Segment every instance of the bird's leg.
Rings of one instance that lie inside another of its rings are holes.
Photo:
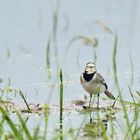
[[[89,106],[90,107],[91,102],[92,98],[92,94],[90,94]]]
[[[100,94],[98,92],[98,96],[97,107],[99,110],[99,98]]]

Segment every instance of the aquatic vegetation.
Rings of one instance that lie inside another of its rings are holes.
[[[1,36],[2,41],[0,52],[0,62],[1,66],[0,73],[0,139],[5,140],[11,139],[12,140],[49,140],[63,140],[67,139],[71,140],[98,139],[112,140],[129,139],[134,140],[140,138],[140,101],[139,78],[139,70],[135,76],[135,72],[139,67],[136,63],[136,58],[132,51],[126,52],[130,46],[129,43],[133,43],[137,40],[133,40],[134,34],[126,39],[124,36],[128,35],[128,32],[123,33],[127,28],[121,28],[126,23],[118,21],[118,19],[123,19],[120,14],[116,21],[107,23],[108,19],[113,15],[111,19],[117,18],[116,13],[121,10],[116,11],[112,4],[109,5],[111,12],[106,12],[111,16],[105,20],[105,16],[98,15],[98,10],[92,6],[87,10],[81,9],[90,3],[85,1],[84,5],[78,5],[76,1],[70,5],[63,5],[65,2],[58,0],[50,1],[39,1],[33,5],[27,9],[28,15],[24,8],[19,7],[25,7],[24,2],[18,2],[19,8],[10,7],[10,12],[7,7],[4,16],[9,21],[1,25],[4,30]],[[109,101],[102,94],[100,98],[100,108],[96,109],[96,97],[93,101],[88,109],[88,99],[83,94],[80,88],[79,79],[82,63],[88,59],[97,62],[109,84],[112,85],[112,92],[116,97],[115,101]],[[116,34],[114,33],[115,27],[115,23],[119,29]],[[104,8],[96,1],[102,9],[101,14],[108,5]],[[123,66],[129,75],[124,75]],[[127,21],[128,26],[134,26],[134,23],[128,24],[131,21]],[[128,53],[128,58],[126,61],[123,57]],[[124,47],[119,47],[120,43],[124,42]],[[21,13],[23,14],[22,19],[24,20],[15,19],[21,17]],[[37,9],[34,5],[38,5],[42,6]],[[14,39],[13,28],[16,34]],[[40,27],[38,28],[38,23],[42,23]],[[36,19],[36,15],[42,16]],[[130,101],[126,98],[130,95]],[[17,8],[20,11],[18,16]],[[125,65],[128,60],[128,67]],[[34,6],[35,11],[31,11]],[[136,17],[134,15],[128,19]],[[134,12],[138,11],[136,7]],[[133,11],[127,11],[128,14]],[[135,33],[129,30],[129,33]],[[111,76],[112,72],[113,72],[113,79]],[[119,53],[124,50],[123,54]],[[123,12],[126,7],[123,7]],[[31,19],[31,22],[26,19]],[[24,21],[29,21],[25,24]],[[8,38],[8,33],[11,36]],[[7,38],[2,38],[4,35]],[[108,70],[108,75],[105,74]],[[9,32],[7,33],[7,27]],[[24,23],[17,22],[21,21]]]

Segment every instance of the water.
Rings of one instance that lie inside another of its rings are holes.
[[[71,46],[67,46],[70,40],[80,35],[92,37],[96,37],[98,40],[98,46],[96,50],[97,54],[97,69],[105,78],[110,90],[113,90],[114,96],[118,95],[114,86],[112,70],[112,53],[114,44],[115,34],[118,33],[118,51],[117,55],[118,73],[119,82],[120,86],[123,91],[123,98],[126,100],[132,101],[128,88],[131,78],[131,74],[130,53],[132,57],[134,66],[134,81],[132,90],[134,91],[139,90],[140,68],[139,61],[139,37],[140,27],[139,29],[140,21],[140,3],[138,0],[112,1],[108,0],[104,1],[93,0],[95,1],[88,0],[84,1],[79,0],[75,1],[74,0],[68,1],[61,0],[58,4],[59,5],[57,39],[58,52],[59,54],[57,60],[52,49],[50,54],[52,79],[48,80],[47,78],[46,63],[46,48],[49,36],[52,35],[53,20],[53,13],[56,9],[57,5],[57,1],[53,0],[33,0],[29,1],[17,0],[12,1],[0,1],[0,20],[1,18],[0,27],[0,77],[3,81],[0,86],[3,88],[8,84],[8,79],[10,79],[12,88],[21,89],[26,93],[27,101],[30,103],[41,104],[48,103],[55,105],[59,105],[59,77],[56,73],[56,61],[60,64],[57,65],[63,69],[64,77],[64,104],[69,103],[73,100],[79,99],[83,99],[85,92],[82,88],[79,81],[79,75],[83,70],[86,63],[93,60],[93,48],[85,45],[79,40],[72,43]],[[12,99],[12,101],[19,105],[24,104],[23,100],[18,95],[15,97],[11,94],[5,96]],[[84,115],[79,116],[72,111],[69,119],[75,123],[80,118],[82,121]],[[109,32],[104,29],[104,25],[108,27],[112,32]],[[67,49],[66,47],[70,47],[64,58],[64,55]],[[52,121],[53,119],[53,112],[52,114]],[[58,126],[58,125],[52,128],[52,129]]]

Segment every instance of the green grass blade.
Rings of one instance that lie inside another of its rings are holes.
[[[4,127],[3,127],[5,120],[5,118],[2,118],[1,122],[0,120],[0,140],[4,132]]]
[[[40,125],[38,125],[35,129],[33,137],[33,140],[38,140],[40,129]]]
[[[51,42],[50,38],[49,38],[46,49],[46,65],[48,77],[49,80],[51,78],[50,65],[50,46],[51,48],[50,44],[51,46]]]
[[[47,138],[48,125],[49,117],[49,111],[47,111],[45,115],[45,124],[44,133],[43,140],[46,140]]]
[[[117,53],[118,39],[118,37],[116,33],[115,39],[113,53],[113,66],[114,80],[116,86],[119,94],[120,102],[122,106],[124,114],[125,119],[127,124],[127,127],[130,128],[130,123],[127,112],[125,105],[123,101],[122,94],[120,89],[119,82],[117,76],[117,62],[116,64]],[[132,135],[132,130],[131,129],[129,130],[131,137]]]
[[[23,136],[19,133],[18,129],[16,128],[14,123],[13,122],[9,117],[6,112],[3,108],[0,108],[1,112],[2,112],[3,116],[7,122],[9,126],[14,134],[15,138],[17,138],[19,140],[24,140]]]
[[[133,83],[134,79],[134,67],[133,60],[131,54],[129,54],[131,67],[131,76],[130,87],[132,88]]]
[[[62,112],[63,114],[63,77],[62,68],[60,71],[60,119],[62,119],[62,114],[63,116]]]
[[[140,107],[140,103],[136,103],[124,100],[118,100],[119,102],[123,101],[122,102],[127,105],[130,105],[133,106],[131,105],[135,106]]]
[[[26,138],[29,140],[33,140],[31,135],[30,134],[30,133],[27,127],[26,123],[22,117],[17,110],[16,113],[21,124],[24,132],[25,132]]]
[[[63,140],[63,73],[61,68],[60,71],[60,140]]]
[[[52,36],[53,34],[52,38],[53,36],[54,48],[56,50],[54,50],[56,58],[58,56],[58,52],[57,43],[57,36],[58,26],[59,16],[59,12],[60,0],[57,0],[56,7],[56,8],[53,14],[53,23],[52,32],[53,32]]]
[[[130,86],[128,85],[129,92],[133,100],[134,104],[136,103],[135,99]]]

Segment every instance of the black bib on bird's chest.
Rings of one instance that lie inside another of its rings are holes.
[[[87,82],[91,80],[92,80],[93,77],[96,72],[94,73],[88,74],[85,72],[83,73],[83,77]]]

